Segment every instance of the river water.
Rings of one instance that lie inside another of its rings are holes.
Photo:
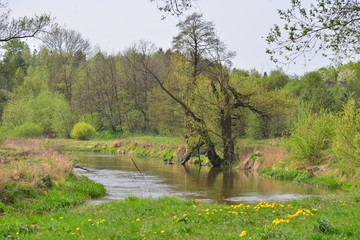
[[[102,202],[112,200],[120,200],[130,196],[158,198],[164,196],[176,196],[185,199],[194,199],[202,201],[225,203],[231,204],[246,203],[251,203],[263,201],[283,201],[302,198],[312,195],[322,195],[330,192],[313,186],[273,180],[259,176],[256,172],[244,171],[206,167],[194,166],[185,167],[179,164],[166,164],[158,159],[144,158],[131,158],[127,156],[80,153],[77,157],[81,166],[83,166],[92,171],[90,172],[79,170],[81,174],[88,176],[91,179],[104,185],[107,190],[107,195],[93,203]]]

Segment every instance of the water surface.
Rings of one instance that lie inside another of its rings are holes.
[[[245,203],[250,203],[264,201],[283,201],[302,198],[311,195],[318,195],[328,193],[324,190],[313,186],[273,180],[259,176],[256,172],[244,171],[240,171],[233,169],[225,169],[195,166],[188,167],[177,164],[166,164],[160,160],[148,158],[131,158],[127,156],[95,154],[79,153],[78,157],[81,165],[91,170],[91,172],[82,171],[80,172],[95,181],[105,185],[108,192],[107,196],[97,201],[119,200],[130,196],[158,198],[164,196],[176,196],[185,199],[194,199],[198,200],[232,204]]]

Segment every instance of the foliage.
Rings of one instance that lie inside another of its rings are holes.
[[[127,113],[127,121],[128,129],[131,131],[139,131],[144,129],[145,124],[144,117],[143,113],[137,110],[131,110],[131,111]]]
[[[291,61],[301,55],[309,53],[311,54],[321,52],[324,56],[331,52],[335,61],[339,61],[342,58],[347,58],[352,55],[359,53],[358,37],[359,37],[358,25],[359,21],[359,9],[360,5],[359,1],[339,0],[332,1],[320,0],[316,0],[316,4],[305,5],[306,1],[297,0],[293,0],[289,9],[277,11],[284,22],[283,26],[274,25],[266,39],[271,46],[267,51],[271,56],[271,60],[278,61],[276,55],[285,56],[286,61]]]
[[[332,114],[322,111],[318,114],[312,114],[308,107],[302,106],[299,110],[298,115],[293,127],[291,129],[291,135],[288,141],[288,146],[290,154],[293,159],[299,160],[304,163],[307,162],[311,164],[315,164],[319,162],[323,156],[322,151],[330,147],[333,139],[334,131],[334,118]]]
[[[264,137],[264,131],[263,126],[264,128],[264,124],[260,116],[252,112],[249,112],[247,115],[247,126],[245,132],[246,130],[246,136],[252,139],[260,139]]]
[[[29,123],[25,123],[21,125],[15,127],[12,133],[13,135],[13,136],[21,138],[31,138],[38,137],[42,136],[43,132],[43,128],[39,125],[31,122]]]
[[[88,140],[95,136],[96,132],[95,128],[89,124],[88,124],[84,122],[80,122],[76,124],[75,124],[72,130],[70,135],[73,139],[82,140]]]
[[[360,162],[360,109],[356,107],[354,100],[350,100],[344,107],[342,112],[338,115],[335,121],[336,126],[335,131],[335,135],[333,143],[333,148],[335,153],[341,160],[353,165],[359,166]]]
[[[31,123],[39,126],[42,130],[43,134],[61,137],[67,137],[70,131],[69,126],[71,126],[72,118],[72,114],[68,105],[64,98],[60,94],[56,94],[48,91],[42,91],[39,95],[27,97],[23,95],[15,96],[11,103],[6,106],[4,113],[3,126],[9,129],[13,129],[26,123]]]

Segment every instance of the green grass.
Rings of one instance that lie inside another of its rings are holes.
[[[180,239],[360,239],[360,194],[351,194],[332,198],[313,197],[303,200],[299,200],[286,203],[262,203],[249,205],[245,204],[230,206],[226,205],[189,201],[184,201],[174,198],[164,198],[156,200],[150,199],[139,199],[135,197],[130,197],[124,200],[98,205],[83,206],[71,209],[66,209],[42,215],[38,214],[13,212],[9,214],[2,214],[0,218],[0,237],[11,239],[27,239],[31,240],[46,239]]]
[[[47,189],[32,187],[30,188],[28,184],[19,184],[15,182],[11,183],[7,187],[12,190],[11,195],[7,197],[13,200],[6,205],[2,203],[9,212],[15,209],[25,210],[46,211],[54,211],[66,207],[79,205],[90,199],[99,197],[104,195],[106,191],[103,185],[94,182],[84,176],[80,176],[72,175],[74,176],[67,177],[64,182],[57,183]]]
[[[313,177],[308,173],[303,171],[291,170],[288,171],[280,169],[275,169],[265,168],[261,170],[260,171],[261,174],[267,176],[280,180],[293,181],[303,183],[307,183],[321,186],[331,188],[337,188],[350,189],[352,186],[352,184],[338,180],[331,176],[317,176]]]

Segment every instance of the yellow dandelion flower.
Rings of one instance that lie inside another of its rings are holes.
[[[248,231],[242,231],[239,235],[239,237],[243,237],[246,236],[247,232]]]
[[[50,221],[54,221],[54,218],[51,218]]]
[[[88,219],[89,222],[93,221],[91,220],[93,219]]]
[[[137,217],[136,221],[140,221],[142,219],[138,218]]]
[[[165,233],[165,231],[163,230],[161,230],[160,233]]]
[[[207,211],[209,211],[209,209],[204,210]]]
[[[188,214],[183,214],[183,217],[186,217],[187,215]]]
[[[76,230],[79,231],[82,229],[78,227],[77,226]]]
[[[198,215],[201,216],[203,214],[199,213]]]
[[[73,235],[77,234],[73,232],[69,234]]]
[[[198,206],[194,205],[193,204],[193,208],[196,208]]]
[[[63,219],[63,217],[59,217],[59,219]]]
[[[21,233],[17,232],[16,231],[16,235],[19,235]]]

